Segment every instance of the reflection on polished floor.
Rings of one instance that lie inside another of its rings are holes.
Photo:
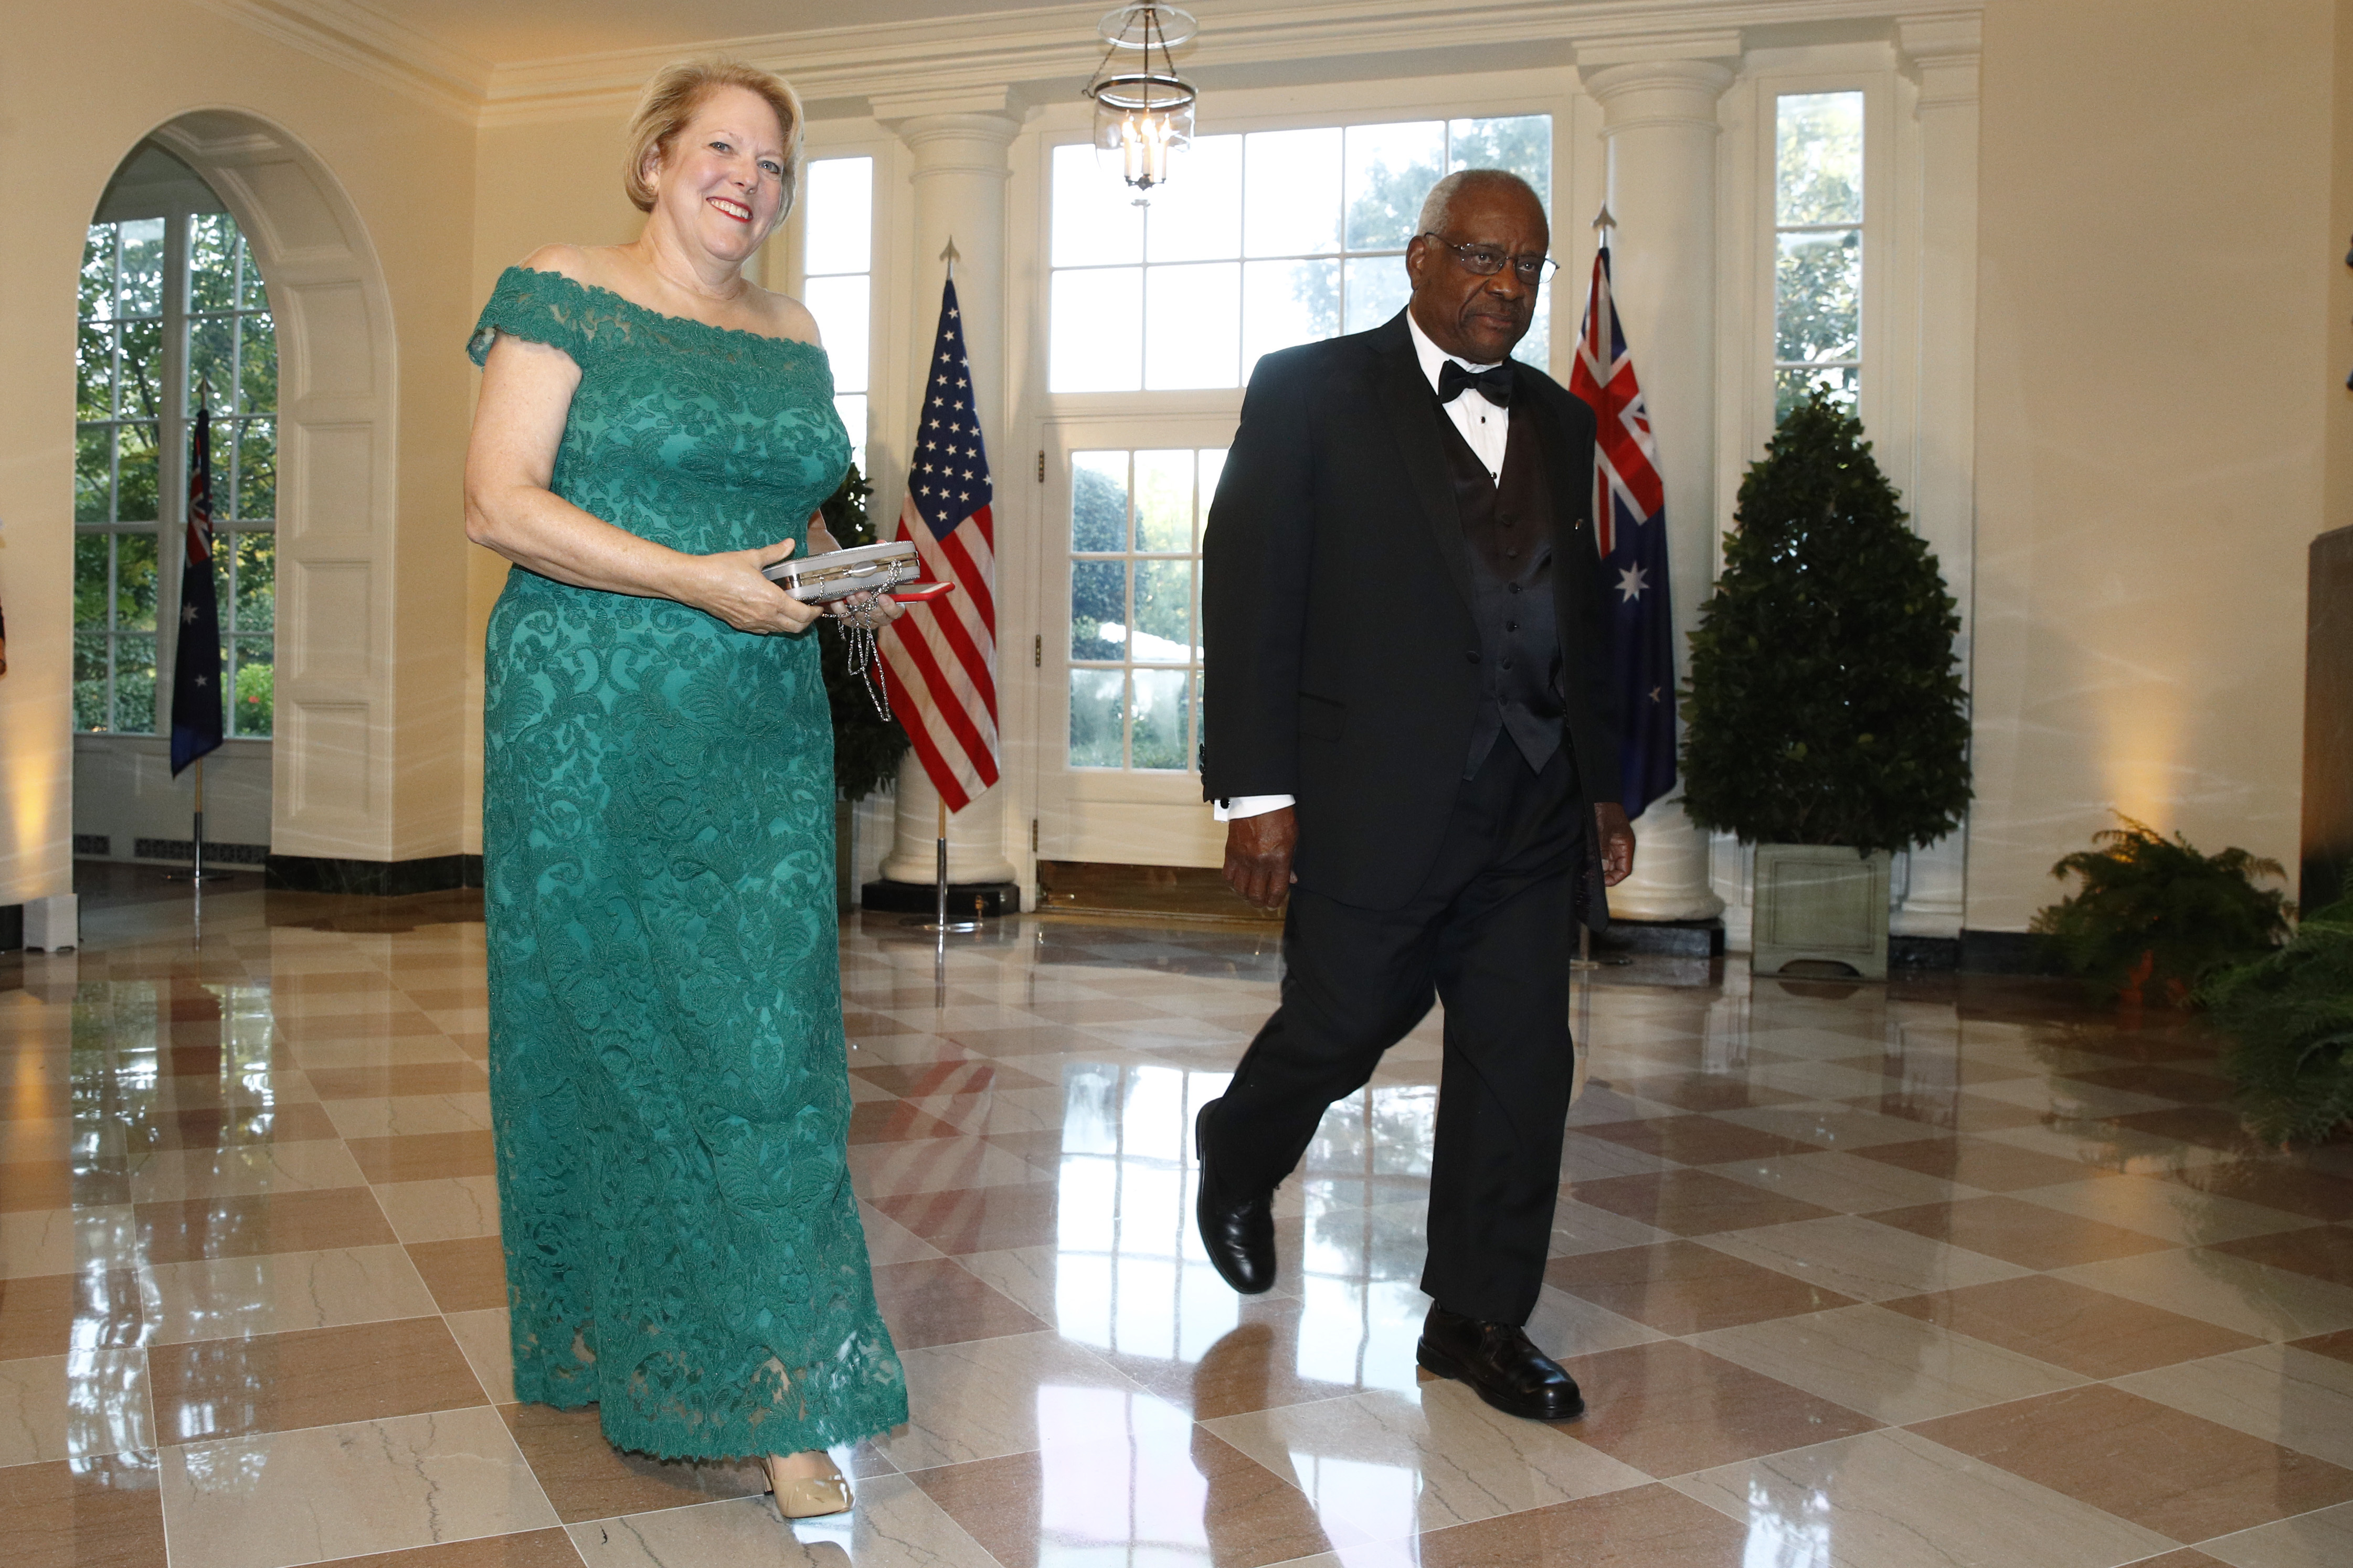
[[[397,1568],[843,1563],[960,1568],[1622,1564],[1631,1568],[2104,1567],[2341,1568],[2353,1561],[2353,1168],[2347,1150],[2281,1159],[2245,1147],[2194,1026],[2085,1014],[2030,987],[1752,984],[1741,968],[1610,972],[1577,999],[1591,1076],[1572,1117],[1550,1282],[1532,1330],[1583,1382],[1592,1414],[1560,1428],[1514,1421],[1414,1369],[1425,1150],[1439,1051],[1434,1020],[1398,1050],[1363,1097],[1337,1107],[1279,1206],[1283,1276],[1273,1295],[1243,1302],[1217,1280],[1190,1234],[1188,1125],[1271,1004],[1272,931],[1054,918],[1015,921],[945,955],[879,919],[844,935],[857,1172],[885,1310],[907,1362],[913,1424],[853,1454],[855,1515],[786,1528],[747,1468],[655,1464],[610,1452],[586,1415],[512,1403],[487,1110],[481,926],[463,897],[378,900],[209,892],[199,943],[184,899],[94,910],[81,953],[0,958],[0,1558],[18,1568],[98,1563],[246,1568],[343,1560]]]

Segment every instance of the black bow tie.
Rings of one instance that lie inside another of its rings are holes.
[[[1451,358],[1442,362],[1440,373],[1439,390],[1441,403],[1451,403],[1466,389],[1475,389],[1492,404],[1499,407],[1507,407],[1511,400],[1514,376],[1509,363],[1500,363],[1480,371],[1471,371]]]

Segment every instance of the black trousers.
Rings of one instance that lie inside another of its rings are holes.
[[[1412,899],[1396,910],[1357,909],[1294,887],[1285,922],[1281,1005],[1254,1039],[1207,1121],[1208,1160],[1224,1198],[1271,1191],[1298,1165],[1327,1106],[1362,1089],[1386,1050],[1419,1025],[1436,999],[1445,1005],[1443,1057],[1431,1168],[1423,1290],[1448,1310],[1485,1320],[1521,1324],[1535,1308],[1547,1256],[1575,1058],[1567,1020],[1574,878],[1582,865],[1586,826],[1566,746],[1538,773],[1501,736],[1480,770],[1461,784],[1436,864]]]

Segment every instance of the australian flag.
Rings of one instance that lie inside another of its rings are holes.
[[[214,541],[210,480],[208,410],[199,409],[191,443],[185,552],[182,579],[171,714],[171,768],[174,775],[222,744],[224,733],[223,667],[216,593],[211,561]]]
[[[1609,256],[1606,239],[1598,253],[1570,390],[1591,406],[1597,420],[1594,516],[1611,613],[1611,637],[1621,717],[1620,742],[1622,800],[1630,816],[1639,817],[1648,805],[1672,792],[1676,783],[1675,710],[1677,698],[1662,487],[1651,424],[1612,297]]]

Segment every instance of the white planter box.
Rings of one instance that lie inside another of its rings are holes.
[[[1755,851],[1752,970],[1760,974],[1777,973],[1793,961],[1843,963],[1865,979],[1885,979],[1887,968],[1891,854],[1883,850],[1865,858],[1842,846],[1759,845]]]

